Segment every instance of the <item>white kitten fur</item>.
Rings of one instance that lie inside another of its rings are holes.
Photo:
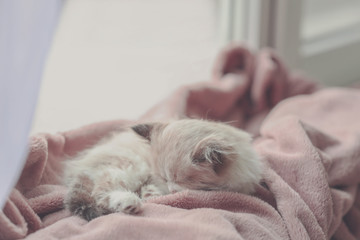
[[[67,180],[67,185],[76,176],[83,173],[89,174],[90,178],[96,182],[100,178],[106,173],[115,185],[121,182],[125,185],[128,190],[135,192],[140,184],[146,181],[149,173],[148,159],[151,157],[150,152],[151,151],[150,146],[147,141],[131,131],[126,131],[119,134],[114,134],[109,138],[99,144],[95,147],[83,152],[74,159],[67,162],[66,173],[65,179]]]
[[[257,155],[251,145],[251,137],[248,133],[222,123],[194,120],[181,120],[168,123],[161,131],[154,131],[151,137],[151,144],[153,151],[153,155],[156,156],[155,167],[161,177],[167,181],[170,190],[178,191],[184,189],[225,190],[246,193],[253,193],[256,184],[261,180],[262,163]],[[197,151],[199,151],[205,158],[206,162],[194,164],[194,160]],[[211,167],[215,164],[223,171],[216,174]],[[215,152],[219,155],[221,159],[211,159],[211,155]]]
[[[141,201],[139,197],[135,193],[128,191],[115,191],[117,190],[109,192],[108,197],[109,195],[109,208],[115,212],[136,213],[141,210],[140,209],[141,205]]]
[[[105,211],[116,212],[135,213],[139,212],[141,205],[141,201],[138,195],[134,193],[147,181],[150,176],[150,170],[148,160],[151,156],[150,151],[150,146],[146,140],[130,130],[119,134],[115,134],[108,139],[103,141],[95,147],[83,152],[73,160],[69,160],[66,164],[65,174],[66,184],[71,187],[80,179],[77,177],[85,175],[95,184],[90,194],[100,206],[105,206]],[[71,204],[71,199],[66,199],[65,204]],[[96,216],[101,214],[93,212]],[[68,197],[71,197],[71,191]],[[163,193],[157,195],[165,194]]]
[[[65,178],[70,190],[65,202],[66,207],[75,213],[89,220],[100,215],[114,212],[137,213],[141,208],[141,199],[179,191],[186,189],[211,190],[224,190],[245,193],[252,193],[261,179],[262,163],[252,147],[250,135],[240,130],[224,124],[199,120],[180,120],[167,123],[153,123],[139,125],[122,132],[114,134],[97,145],[82,153],[74,159],[67,161],[65,169]]]

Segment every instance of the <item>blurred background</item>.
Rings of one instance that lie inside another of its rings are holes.
[[[347,85],[360,79],[360,0],[301,0],[293,1],[271,0],[173,0],[72,0],[62,2],[59,21],[45,66],[32,133],[43,131],[50,132],[66,130],[97,121],[122,118],[135,119],[156,103],[168,95],[180,85],[209,79],[212,65],[217,52],[229,42],[244,42],[255,51],[264,47],[273,47],[291,69],[302,71],[314,79],[326,85]]]

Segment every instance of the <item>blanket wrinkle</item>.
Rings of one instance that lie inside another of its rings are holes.
[[[63,136],[55,134],[54,135],[48,134],[38,134],[40,135],[34,136],[30,139],[29,148],[28,160],[27,160],[19,180],[16,186],[21,192],[25,192],[41,184],[47,183],[48,184],[55,184],[59,183],[60,179],[58,173],[60,170],[61,166],[59,162],[53,160],[63,156]],[[53,151],[49,151],[50,148]]]
[[[31,146],[29,151],[28,158],[29,159],[25,164],[24,169],[29,169],[22,174],[19,182],[24,183],[20,186],[18,186],[18,190],[24,191],[27,189],[31,189],[36,186],[40,183],[40,179],[44,170],[45,166],[44,160],[45,162],[48,156],[47,146],[47,141],[41,137],[32,137],[29,144]]]
[[[68,192],[64,189],[58,190],[54,189],[49,193],[45,193],[33,198],[29,198],[28,202],[31,207],[37,214],[42,215],[46,213],[50,213],[57,210],[61,210],[63,207],[64,195]]]
[[[257,107],[256,111],[259,111],[270,108],[275,105],[279,102],[286,97],[286,90],[288,87],[288,82],[287,80],[289,77],[285,67],[274,52],[269,49],[266,51],[262,51],[259,55],[259,61],[258,66],[254,74],[254,80],[252,81],[253,87],[252,86],[251,91],[252,100]]]
[[[282,182],[280,187],[280,182],[276,187],[277,190],[273,190],[273,181],[268,182],[268,178],[264,177],[265,182],[273,193],[277,193],[278,188],[283,188],[279,196],[275,196],[278,202],[285,195],[287,200],[292,197],[296,207],[303,206],[297,210],[289,209],[287,205],[284,206],[279,202],[278,209],[286,219],[291,211],[295,211],[289,216],[292,220],[295,214],[296,218],[306,216],[305,220],[301,220],[299,224],[295,229],[298,230],[304,227],[303,232],[307,232],[311,233],[318,232],[320,235],[314,235],[309,239],[327,239],[319,233],[323,231],[320,229],[310,231],[305,228],[314,228],[313,224],[305,226],[303,222],[308,223],[310,218],[314,223],[318,224],[316,219],[326,221],[329,216],[322,213],[325,206],[331,207],[331,203],[328,199],[330,194],[324,194],[327,183],[325,179],[317,178],[313,183],[321,192],[312,192],[306,183],[306,177],[317,177],[312,173],[317,172],[323,173],[319,177],[324,175],[324,171],[318,154],[314,153],[314,149],[306,142],[306,135],[299,139],[298,135],[305,135],[301,128],[302,124],[299,120],[293,117],[288,117],[281,120],[277,126],[271,125],[271,138],[258,144],[258,149],[266,159],[269,159],[268,164]],[[294,234],[290,228],[291,239],[299,233]],[[283,128],[292,129],[284,134]],[[326,223],[320,227],[327,229]],[[317,215],[315,219],[313,215]],[[280,154],[284,151],[285,154]],[[298,154],[291,154],[295,152]]]
[[[360,225],[360,209],[359,205],[360,201],[360,195],[359,186],[358,184],[358,189],[356,194],[356,198],[355,198],[353,207],[352,207],[344,217],[344,221],[346,226],[349,226],[348,230],[349,229],[351,229],[353,233],[354,236],[360,236],[360,230],[358,226]]]
[[[327,174],[318,175],[323,176],[324,180],[328,181],[328,185],[332,187],[331,193],[333,216],[329,215],[327,218],[332,220],[330,229],[328,227],[330,236],[341,223],[341,217],[353,208],[357,186],[359,182],[360,163],[358,158],[360,149],[359,141],[357,141],[360,128],[360,124],[354,120],[357,114],[355,102],[359,100],[359,91],[334,89],[325,91],[321,91],[309,97],[297,97],[282,102],[278,108],[282,108],[280,116],[278,111],[273,111],[277,114],[271,114],[266,121],[271,122],[273,127],[274,119],[278,116],[284,119],[283,114],[290,115],[302,115],[302,122],[311,122],[311,129],[308,124],[304,129],[311,133],[308,137],[317,141],[312,140],[312,144],[318,142],[320,138],[324,138],[323,143],[319,145],[318,152],[323,159],[327,158],[327,162],[331,161],[330,167],[323,169],[327,170]],[[315,104],[309,105],[308,103],[315,100],[313,98],[320,98],[324,99],[324,104],[321,109]],[[349,124],[344,123],[345,118],[337,116],[342,112],[346,106],[346,120]],[[315,118],[311,115],[320,113],[321,118]],[[333,177],[335,177],[338,181],[334,183]],[[319,183],[318,179],[311,184]],[[323,208],[323,205],[318,205],[319,209]],[[333,105],[328,102],[338,102]],[[325,114],[326,121],[322,121]],[[299,107],[295,110],[293,106]],[[300,102],[304,107],[299,106]],[[326,108],[331,110],[326,111]],[[344,104],[337,104],[340,102]]]
[[[259,127],[268,112],[281,100],[299,94],[309,94],[314,92],[319,89],[316,84],[303,76],[289,72],[276,54],[271,49],[264,49],[256,54],[241,46],[231,45],[223,50],[219,55],[215,61],[215,66],[213,72],[212,80],[208,82],[202,82],[182,87],[161,102],[156,105],[141,117],[141,119],[150,121],[184,117],[197,118],[228,122],[232,125],[246,130],[257,136]]]
[[[241,78],[244,74],[246,79],[251,78],[253,71],[255,63],[255,58],[254,54],[252,54],[248,48],[234,44],[230,44],[222,50],[215,60],[212,72],[212,78],[215,82],[220,80],[225,76],[230,76],[234,78]]]
[[[275,172],[271,169],[269,169],[266,180],[269,185],[271,191],[274,193],[277,204],[277,208],[284,222],[286,222],[286,229],[289,235],[289,239],[328,239],[325,234],[322,230],[322,228],[316,218],[307,204],[296,191],[295,191]]]
[[[26,221],[25,220],[18,207],[9,199],[6,203],[3,211],[0,212],[0,239],[18,239],[23,237],[27,235],[28,230]]]
[[[34,211],[23,196],[18,190],[14,189],[11,194],[9,198],[12,203],[16,206],[18,210],[21,215],[21,221],[25,221],[27,229],[29,233],[31,233],[41,228],[41,222],[40,218]]]
[[[255,53],[242,46],[232,45],[222,51],[216,60],[211,81],[182,86],[170,96],[156,105],[136,121],[117,120],[97,123],[64,132],[39,134],[30,138],[28,158],[18,182],[0,215],[0,240],[31,239],[67,239],[88,240],[119,239],[174,239],[275,239],[333,239],[345,240],[360,239],[360,152],[360,127],[359,114],[360,90],[347,88],[325,88],[321,90],[307,78],[289,71],[276,54],[268,48]],[[62,162],[96,143],[104,137],[127,126],[141,122],[176,119],[185,117],[194,117],[226,122],[252,133],[255,137],[253,145],[265,164],[263,180],[253,195],[225,192],[186,191],[150,199],[145,202],[143,211],[135,216],[117,213],[99,217],[89,222],[76,216],[63,208],[62,202],[67,190],[62,184]]]

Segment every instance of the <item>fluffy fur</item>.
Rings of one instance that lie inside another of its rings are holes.
[[[141,209],[141,199],[177,192],[185,189],[204,190],[218,190],[233,191],[248,194],[252,193],[261,178],[262,164],[251,145],[251,137],[245,132],[222,123],[188,119],[162,123],[153,123],[136,125],[123,132],[117,133],[102,141],[94,147],[83,152],[74,159],[66,161],[65,172],[65,178],[69,191],[64,204],[71,212],[89,220],[102,215],[114,212],[122,212],[136,215]]]

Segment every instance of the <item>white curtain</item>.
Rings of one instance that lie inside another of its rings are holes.
[[[62,5],[62,0],[0,0],[0,208],[2,208],[6,200],[9,193],[16,182],[22,169],[27,152],[26,147],[29,133],[35,108],[42,75],[47,54]]]

